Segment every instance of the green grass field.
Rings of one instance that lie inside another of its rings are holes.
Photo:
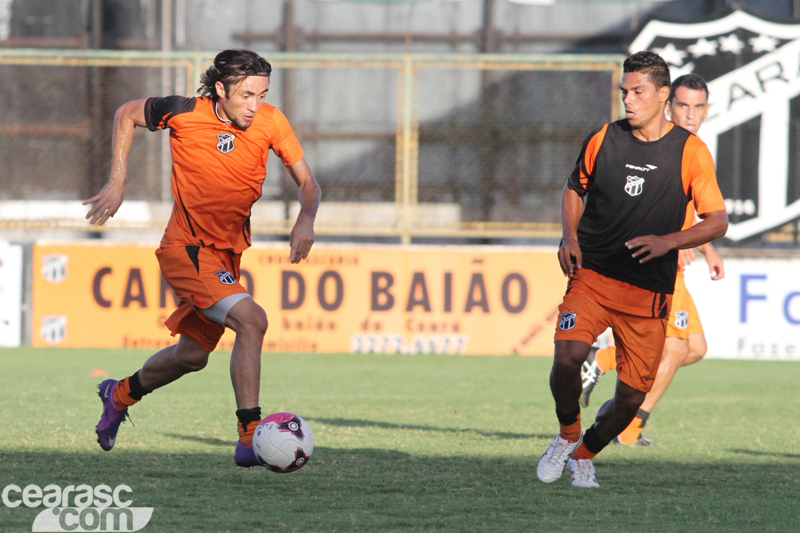
[[[425,356],[271,355],[264,357],[261,406],[264,414],[284,410],[296,412],[310,421],[316,437],[315,454],[306,468],[291,474],[274,474],[262,469],[238,469],[231,458],[236,437],[227,353],[214,354],[208,367],[152,394],[130,411],[136,426],[123,425],[113,452],[101,452],[93,430],[102,409],[90,371],[101,368],[118,378],[137,370],[150,353],[131,351],[27,349],[0,350],[0,485],[130,485],[136,507],[156,508],[146,531],[660,531],[800,531],[800,408],[800,363],[709,361],[682,369],[645,431],[657,444],[648,448],[608,447],[595,461],[600,490],[572,488],[567,475],[549,486],[536,480],[536,462],[558,428],[547,383],[550,358]],[[31,531],[32,520],[43,508],[8,508],[0,503],[0,531]],[[613,388],[614,375],[604,376],[583,416],[585,428]]]

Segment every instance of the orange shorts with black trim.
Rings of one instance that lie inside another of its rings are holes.
[[[179,247],[159,248],[156,252],[162,275],[180,300],[179,306],[164,323],[173,335],[179,334],[187,337],[209,353],[214,350],[225,330],[224,326],[208,319],[198,310],[208,308],[226,297],[247,291],[238,281],[241,254],[236,254],[228,250],[218,250],[212,247],[185,246]]]
[[[682,271],[680,271],[676,279],[675,288],[667,332],[667,337],[672,337],[684,340],[688,340],[690,335],[695,334],[703,334],[704,332],[698,312],[692,297],[687,289]]]
[[[612,328],[616,349],[617,372],[620,380],[635,389],[644,392],[651,390],[659,365],[666,336],[667,319],[648,316],[639,316],[616,310],[599,302],[597,292],[606,290],[602,284],[590,287],[578,277],[574,277],[570,282],[569,288],[559,309],[559,317],[555,335],[555,341],[580,341],[591,345],[608,328]]]

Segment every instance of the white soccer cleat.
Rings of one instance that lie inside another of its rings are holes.
[[[565,439],[558,435],[551,443],[540,459],[537,468],[537,475],[539,480],[545,483],[552,483],[561,477],[571,453],[577,448],[581,441],[572,442]]]
[[[591,459],[586,459],[576,460],[570,457],[567,463],[567,467],[571,473],[571,482],[573,486],[585,488],[599,488],[599,484],[595,475],[595,471]]]
[[[579,400],[580,406],[586,408],[589,404],[589,399],[594,387],[599,381],[603,374],[597,363],[596,358],[597,349],[593,347],[590,351],[588,358],[581,366],[581,373],[582,391]]]

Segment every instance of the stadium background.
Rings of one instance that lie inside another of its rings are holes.
[[[603,2],[537,1],[373,2],[351,3],[286,0],[239,0],[220,5],[204,1],[0,0],[0,91],[6,106],[0,125],[0,239],[14,245],[2,247],[2,344],[151,348],[170,340],[157,324],[173,303],[162,291],[152,253],[171,208],[167,135],[136,133],[125,204],[105,229],[87,228],[80,201],[100,190],[108,175],[110,137],[114,110],[125,101],[149,95],[194,93],[199,75],[219,49],[245,46],[263,53],[275,67],[268,101],[288,115],[324,192],[313,262],[290,268],[279,259],[296,209],[294,185],[272,157],[262,195],[252,214],[257,249],[249,252],[255,293],[272,318],[270,351],[360,351],[549,355],[552,314],[564,288],[553,257],[559,234],[558,196],[587,131],[619,116],[618,81],[627,46],[651,17],[690,22],[713,20],[739,6],[767,19],[791,23],[800,13],[798,2]],[[793,277],[799,224],[793,220],[746,239],[715,242],[730,265],[727,280],[711,286],[697,264],[688,275],[708,330],[711,357],[798,359],[795,331],[800,320],[800,296]],[[794,169],[788,191],[796,196],[800,182]],[[301,277],[307,297],[298,303]],[[394,280],[394,292],[378,284]],[[732,323],[741,334],[728,335]]]

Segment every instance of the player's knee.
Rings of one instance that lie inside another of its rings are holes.
[[[208,352],[192,352],[194,353],[177,354],[176,361],[179,367],[186,372],[196,372],[205,368],[208,362],[209,354]]]
[[[689,343],[687,340],[672,337],[668,337],[666,340],[660,363],[660,369],[668,366],[676,368],[682,365],[689,355],[690,350]]]
[[[626,413],[634,413],[637,411],[644,401],[647,393],[633,389],[632,387],[618,387],[614,400],[615,408],[620,411]]]
[[[705,356],[707,352],[707,344],[703,335],[693,335],[690,339],[688,354],[686,364],[690,364],[696,362]]]
[[[573,371],[578,369],[588,357],[590,346],[585,343],[574,341],[557,341],[555,349],[554,365],[557,369],[567,371]]]
[[[261,306],[255,305],[245,320],[243,325],[245,330],[251,334],[259,336],[263,336],[266,334],[268,327],[268,319],[265,311]]]

